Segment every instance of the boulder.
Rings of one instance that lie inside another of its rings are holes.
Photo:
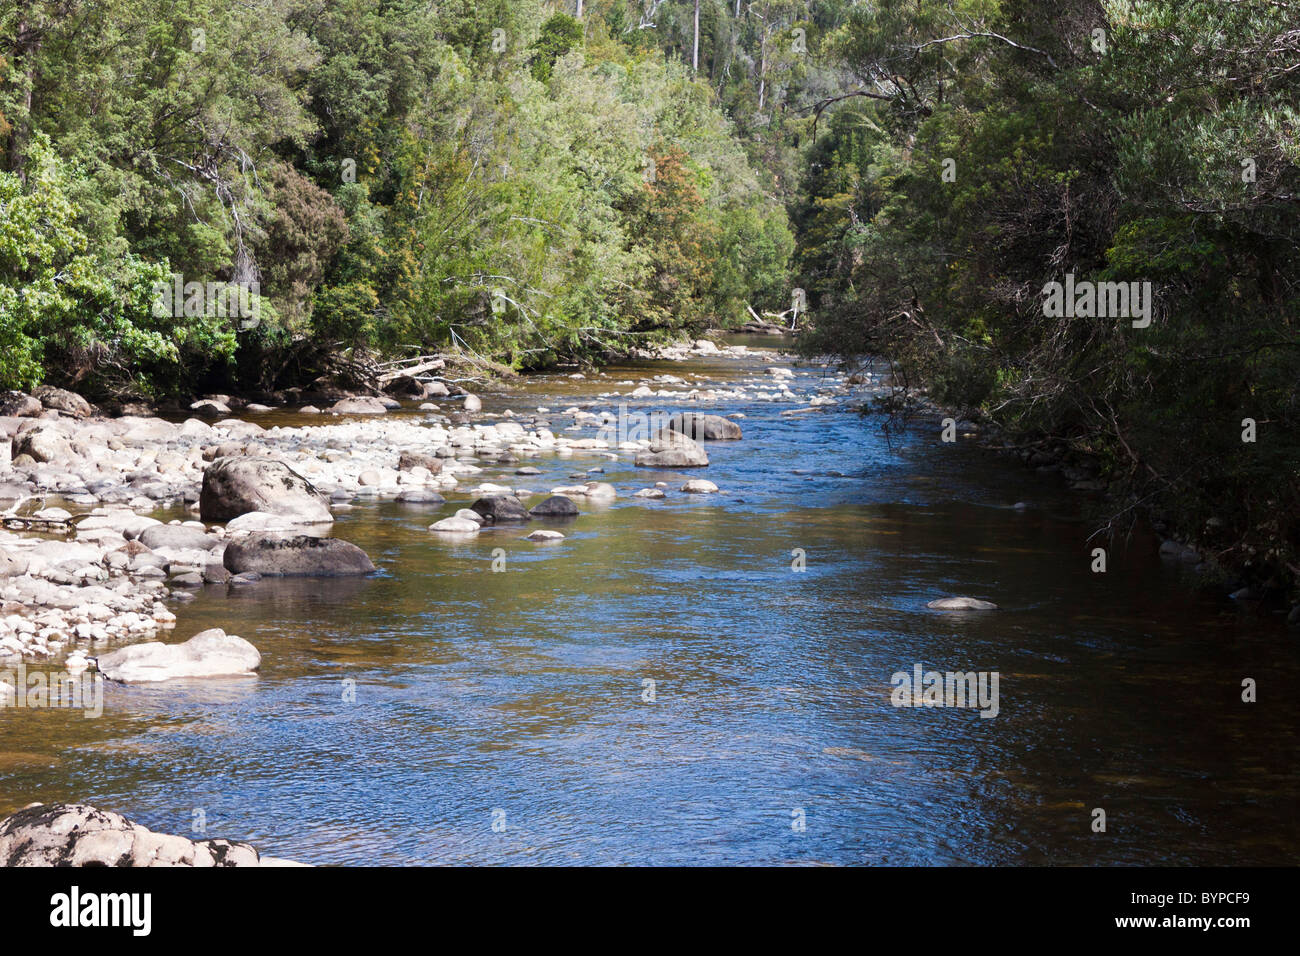
[[[194,528],[176,525],[158,524],[144,528],[137,537],[140,543],[151,549],[165,548],[211,550],[220,546],[221,540]]]
[[[261,655],[251,643],[239,637],[226,634],[220,627],[206,630],[179,644],[152,642],[126,646],[100,656],[97,662],[98,669],[107,679],[125,683],[148,683],[180,678],[197,678],[243,676],[250,675],[260,667]]]
[[[999,607],[994,603],[968,597],[951,597],[933,600],[927,603],[927,608],[941,610],[993,610]]]
[[[532,508],[529,513],[535,517],[558,518],[566,518],[578,516],[579,512],[575,503],[565,495],[552,495]]]
[[[155,833],[119,815],[82,804],[38,804],[23,809],[0,821],[0,867],[160,867],[167,866],[216,867],[259,866],[260,862],[258,851],[246,843],[220,839],[193,841],[181,836]]]
[[[694,479],[684,483],[681,488],[681,491],[692,494],[706,494],[718,492],[718,486],[712,482],[704,479]]]
[[[231,534],[242,534],[263,531],[295,531],[295,524],[293,520],[284,516],[262,512],[250,512],[226,522],[226,531]]]
[[[27,417],[38,417],[44,409],[41,402],[32,396],[19,391],[7,391],[0,394],[0,416]]]
[[[29,558],[20,551],[12,551],[6,548],[0,548],[0,579],[21,576],[27,572],[29,565]]]
[[[94,409],[88,401],[74,392],[42,384],[33,391],[33,397],[39,401],[44,408],[57,410],[77,418],[88,418],[94,413]]]
[[[718,415],[693,413],[688,412],[674,415],[667,424],[667,428],[695,440],[738,440],[742,438],[741,428],[733,421]]]
[[[205,521],[228,521],[250,512],[264,512],[290,518],[299,523],[329,522],[333,520],[327,498],[305,479],[282,462],[270,458],[250,457],[221,457],[205,468],[199,502],[201,518]]]
[[[426,468],[432,475],[438,475],[442,470],[444,461],[434,454],[410,451],[402,451],[399,457],[398,471],[409,471],[419,467]]]
[[[557,531],[540,529],[532,532],[526,536],[528,540],[537,541],[549,541],[560,540],[564,538],[563,534]]]
[[[532,517],[516,496],[499,494],[482,497],[471,505],[471,509],[483,517],[486,522],[496,524],[515,522],[528,522]]]
[[[255,572],[263,576],[314,576],[327,577],[364,575],[374,571],[375,567],[364,551],[355,545],[339,539],[300,534],[262,532],[228,543],[223,556],[223,565],[234,574]]]
[[[341,399],[331,406],[328,411],[335,414],[384,414],[389,410],[386,403],[377,398],[365,396],[351,398]]]
[[[652,441],[648,449],[637,454],[634,464],[640,467],[702,467],[710,464],[707,455],[701,446],[690,438],[670,429],[664,429],[659,432]]]
[[[429,526],[430,531],[449,534],[477,534],[481,528],[478,522],[465,518],[453,516],[438,521]]]
[[[472,394],[466,394],[464,401],[463,407],[466,412],[477,412],[482,410],[482,402],[478,397]]]
[[[407,504],[440,504],[445,502],[445,498],[439,493],[425,489],[410,489],[403,491],[396,496],[396,502]]]
[[[15,459],[24,454],[29,455],[34,461],[42,463],[58,462],[62,463],[78,456],[80,449],[74,445],[64,433],[53,427],[45,425],[35,425],[18,434],[13,441],[12,454]]]

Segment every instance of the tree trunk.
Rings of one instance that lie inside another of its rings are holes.
[[[692,64],[693,72],[698,74],[699,64],[699,26],[700,0],[694,0],[694,34]]]

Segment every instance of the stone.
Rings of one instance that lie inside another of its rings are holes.
[[[424,489],[410,489],[399,493],[396,498],[399,503],[410,504],[440,504],[445,502],[445,498],[439,493]]]
[[[221,540],[194,528],[176,525],[158,524],[144,528],[137,537],[140,543],[153,550],[161,548],[211,550],[221,545]]]
[[[550,541],[563,539],[564,535],[558,531],[550,530],[540,529],[532,532],[526,536],[528,540],[537,541]]]
[[[77,418],[88,418],[94,413],[94,409],[88,401],[74,392],[42,384],[33,391],[33,397],[39,401],[44,408],[57,410]]]
[[[692,494],[703,494],[714,493],[718,491],[718,486],[710,481],[702,479],[693,479],[683,484],[681,491]]]
[[[564,495],[552,495],[530,509],[529,513],[535,517],[556,518],[565,518],[576,517],[579,513],[577,506],[570,498]]]
[[[927,603],[927,608],[939,610],[995,610],[999,607],[994,603],[968,597],[950,597],[933,600]]]
[[[634,493],[634,497],[653,499],[660,499],[665,497],[665,492],[657,488],[645,488]]]
[[[693,413],[674,414],[665,427],[695,440],[739,440],[743,437],[741,427],[734,422],[717,415]]]
[[[252,644],[219,628],[204,630],[181,644],[166,644],[155,642],[130,645],[100,656],[97,661],[97,668],[107,679],[124,683],[149,683],[181,678],[202,678],[252,675],[261,665],[261,655]]]
[[[43,409],[41,402],[32,396],[19,391],[8,391],[0,394],[0,416],[15,417],[37,417],[42,413]]]
[[[398,471],[410,471],[418,467],[426,468],[432,475],[438,475],[443,469],[444,461],[435,454],[409,451],[402,451],[399,457]]]
[[[305,479],[282,462],[270,458],[252,457],[240,458],[224,457],[217,459],[204,470],[202,488],[199,501],[201,518],[205,521],[227,521],[251,512],[264,512],[279,515],[303,523],[329,522],[333,520],[326,497]]]
[[[258,851],[247,843],[220,839],[193,841],[181,836],[155,833],[115,813],[99,810],[89,805],[61,803],[29,806],[0,821],[0,866],[9,867],[218,867],[223,868],[260,866]]]
[[[326,538],[303,534],[272,533],[260,532],[231,542],[226,546],[222,564],[233,574],[255,572],[263,576],[318,576],[325,577],[362,575],[371,573],[376,569],[364,551],[355,545],[337,538]]]
[[[361,396],[352,398],[341,399],[331,406],[328,411],[335,414],[385,414],[388,410],[388,405],[381,399],[368,396]]]
[[[63,433],[53,426],[37,425],[26,430],[15,437],[13,441],[12,453],[15,460],[21,455],[27,455],[37,463],[63,463],[78,457],[80,449]]]
[[[428,527],[430,531],[449,534],[477,534],[480,530],[479,523],[470,519],[453,516],[439,520]]]
[[[0,579],[20,576],[27,573],[30,563],[28,558],[25,554],[5,548],[0,548]]]
[[[482,410],[482,401],[475,395],[466,393],[463,406],[465,412],[477,412]]]
[[[701,446],[688,437],[670,429],[665,429],[660,431],[652,441],[648,449],[639,453],[635,458],[634,464],[639,467],[700,467],[707,466],[709,462],[707,455]]]
[[[486,522],[496,524],[516,522],[526,522],[532,519],[529,513],[516,496],[500,494],[481,497],[470,508],[483,517]]]

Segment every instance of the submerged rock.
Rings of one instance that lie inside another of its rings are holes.
[[[263,576],[348,576],[369,574],[376,568],[362,548],[337,538],[318,537],[313,535],[272,532],[258,532],[228,544],[223,555],[223,566],[234,574],[255,572]]]
[[[220,839],[193,841],[181,836],[154,833],[120,815],[82,804],[38,804],[19,811],[0,821],[0,867],[55,867],[78,866],[132,867],[176,866],[217,867],[260,866],[261,860],[258,851],[247,843]]]
[[[261,655],[251,643],[239,637],[226,634],[220,627],[204,631],[181,644],[167,644],[152,642],[127,646],[100,656],[97,662],[98,670],[110,680],[126,683],[148,683],[180,678],[196,678],[246,676],[253,674],[261,665]]]
[[[963,596],[961,597],[950,597],[933,600],[927,603],[927,608],[942,610],[993,610],[998,609],[997,605],[990,602]]]

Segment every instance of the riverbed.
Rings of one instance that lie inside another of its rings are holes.
[[[635,364],[574,377],[545,374],[483,400],[487,414],[510,408],[522,419],[571,404],[742,414],[743,441],[708,443],[709,468],[651,471],[593,453],[529,458],[537,477],[485,462],[479,479],[548,490],[587,470],[619,491],[611,503],[587,502],[560,542],[528,542],[519,528],[448,539],[429,533],[428,523],[472,502],[467,482],[436,508],[361,498],[337,518],[332,534],[362,546],[381,570],[369,579],[264,580],[252,588],[206,587],[177,610],[176,641],[215,625],[250,640],[264,655],[257,678],[144,686],[106,685],[102,718],[55,710],[0,711],[0,814],[33,802],[79,801],[122,813],[157,831],[245,840],[268,854],[315,864],[1295,864],[1300,858],[1295,757],[1300,717],[1295,646],[1278,620],[1199,589],[1183,568],[1160,561],[1149,537],[1111,545],[1105,574],[1093,573],[1085,497],[970,442],[942,443],[936,430],[889,431],[846,401],[793,415],[793,403],[752,399],[685,403],[606,396],[659,373],[726,385],[793,360],[757,347],[751,359]],[[893,706],[891,675],[922,669],[998,673],[998,716],[967,708]],[[951,594],[996,601],[999,611],[944,613],[925,604]],[[817,390],[827,370],[795,364],[798,391]],[[677,488],[697,476],[716,482],[722,494],[684,495]],[[632,497],[658,480],[668,484],[663,500]],[[1258,703],[1242,702],[1242,679],[1258,681]],[[283,412],[251,420],[291,424]]]

